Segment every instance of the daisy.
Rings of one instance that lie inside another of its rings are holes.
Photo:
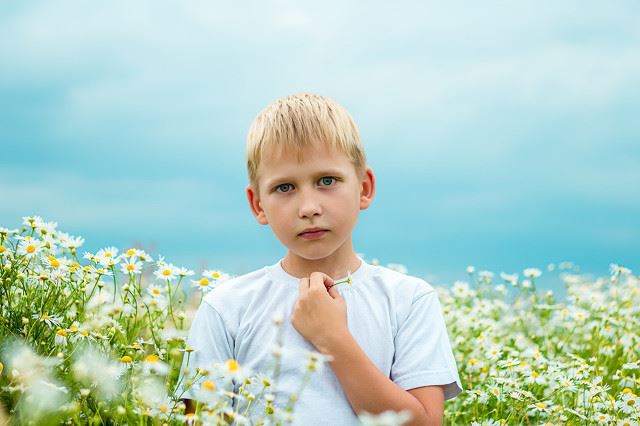
[[[525,378],[526,383],[531,384],[538,384],[542,385],[546,383],[545,377],[538,373],[538,372],[531,370],[527,375],[526,380]]]
[[[523,270],[523,275],[531,279],[540,277],[542,273],[540,269],[534,268],[527,268]]]
[[[218,270],[206,270],[201,274],[205,277],[211,280],[219,281],[223,281],[229,278],[228,274],[226,274]]]
[[[203,277],[199,280],[191,280],[192,284],[192,287],[195,288],[199,289],[204,292],[206,292],[210,291],[213,287],[211,282],[208,278],[204,277]]]
[[[43,219],[39,216],[31,216],[27,217],[22,217],[23,221],[22,224],[26,226],[28,226],[32,228],[37,228],[43,221]]]
[[[517,285],[518,279],[519,278],[517,273],[513,274],[507,274],[503,272],[501,272],[500,275],[502,279],[506,282],[510,283],[514,286]]]
[[[156,271],[154,271],[154,275],[159,279],[168,280],[172,280],[176,278],[176,267],[171,264],[164,264],[160,265]]]
[[[0,245],[0,257],[6,257],[4,256],[10,257],[12,253],[11,250],[6,247],[2,245]]]
[[[133,256],[123,261],[120,266],[121,270],[124,274],[132,274],[136,275],[141,273],[142,262],[134,260]]]
[[[17,229],[11,230],[7,228],[1,227],[0,228],[0,240],[8,237],[9,235],[16,234],[19,232]]]
[[[169,372],[169,368],[167,364],[160,360],[159,356],[155,354],[150,354],[145,357],[142,363],[143,371],[145,375],[154,374],[166,375]]]
[[[118,253],[118,249],[115,247],[108,247],[101,249],[96,253],[95,257],[100,258],[113,258],[117,257]]]
[[[164,295],[165,290],[162,288],[158,286],[152,285],[147,290],[150,296],[154,298],[159,297]]]
[[[55,270],[64,271],[68,269],[68,266],[69,260],[64,258],[60,259],[55,258],[57,257],[52,256],[48,256],[46,260],[47,266]]]
[[[539,401],[541,402],[534,403],[529,405],[528,408],[532,409],[532,410],[545,413],[549,413],[550,411],[549,403],[545,401]]]
[[[128,355],[125,355],[118,359],[125,367],[126,368],[131,368],[133,361],[132,357]]]
[[[194,275],[194,271],[188,269],[183,267],[175,267],[174,272],[175,270],[175,274],[181,277],[190,276]]]
[[[138,257],[141,252],[141,250],[134,248],[130,248],[120,256],[127,257]]]
[[[138,250],[138,255],[137,255],[140,261],[145,262],[151,262],[153,261],[152,257],[143,250]]]
[[[54,339],[54,343],[59,346],[64,346],[67,344],[68,338],[68,334],[66,330],[62,329],[57,329],[56,334]]]
[[[35,257],[42,249],[44,245],[42,241],[34,239],[30,237],[24,237],[20,242],[17,249],[17,254],[25,256],[28,259]]]
[[[247,377],[251,375],[251,371],[248,367],[243,367],[234,359],[229,359],[222,367],[222,374],[225,378],[239,382],[243,381]]]
[[[85,239],[81,237],[75,237],[63,232],[58,232],[58,236],[61,246],[71,250],[75,250],[84,244]]]
[[[55,222],[45,222],[41,222],[36,224],[38,233],[42,235],[50,235],[55,236],[56,232],[56,228],[58,224]]]
[[[626,414],[630,414],[634,413],[638,411],[640,406],[640,402],[638,396],[637,396],[631,392],[626,392],[628,393],[623,393],[621,400],[616,403],[617,407],[622,410]]]
[[[492,360],[496,360],[500,358],[502,354],[502,352],[498,347],[494,346],[488,350],[486,354],[488,358]]]
[[[558,382],[563,390],[565,390],[569,392],[573,392],[577,391],[577,387],[575,383],[567,377],[561,377]]]
[[[118,249],[115,247],[107,247],[102,249],[101,249],[96,253],[95,258],[101,265],[105,267],[109,267],[117,264],[120,262],[120,258],[118,256]]]
[[[398,412],[389,410],[378,414],[371,414],[366,411],[359,415],[358,418],[363,426],[381,426],[402,425],[408,422],[412,417],[411,413],[407,410],[403,410]]]
[[[41,314],[43,315],[33,314],[32,317],[33,319],[37,319],[43,322],[48,326],[50,327],[55,326],[60,327],[61,325],[61,320],[62,319],[57,316],[53,315]]]
[[[478,273],[479,278],[485,282],[485,283],[489,284],[494,276],[494,273],[489,271],[483,270]]]

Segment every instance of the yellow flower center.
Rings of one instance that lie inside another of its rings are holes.
[[[131,264],[128,264],[126,269],[129,271],[133,271],[135,268],[135,266]]]
[[[636,404],[636,400],[634,399],[631,399],[627,400],[627,405],[630,406],[634,406]]]
[[[546,403],[544,402],[539,402],[541,403],[536,403],[535,406],[540,409],[542,409],[546,408]]]
[[[140,345],[137,343],[135,343],[131,345],[132,348],[138,350],[140,349]]]
[[[228,371],[233,372],[238,371],[240,367],[239,363],[234,359],[229,359],[226,364],[226,367]]]
[[[126,355],[125,355],[121,357],[120,360],[123,363],[130,363],[132,362],[132,358],[130,356]]]
[[[58,329],[56,333],[58,336],[67,337],[67,332],[63,329]]]
[[[77,332],[79,328],[75,325],[71,325],[69,328],[70,331],[73,332]]]
[[[203,381],[202,388],[208,391],[214,391],[216,388],[216,386],[214,382],[210,380]]]
[[[205,278],[201,278],[199,282],[199,285],[203,287],[205,287],[209,285],[209,280]]]
[[[221,274],[218,272],[213,272],[212,276],[215,280],[216,279],[220,278]]]
[[[26,249],[27,253],[31,253],[30,254],[35,252],[36,248],[35,246],[30,244],[31,245],[28,245]]]
[[[127,256],[131,256],[135,255],[136,251],[135,249],[129,249],[126,253]]]
[[[50,320],[50,317],[48,315],[44,314],[40,317],[44,320]]]
[[[160,359],[158,355],[154,354],[150,354],[145,357],[144,361],[148,363],[158,363]]]
[[[473,365],[479,362],[479,360],[474,358],[473,358],[469,360],[469,364]]]
[[[104,257],[108,257],[106,258],[112,257],[112,253],[108,252],[104,254]]]
[[[80,334],[86,337],[86,336],[90,335],[89,334],[88,330],[83,330],[85,329],[81,330],[80,329],[79,334]]]
[[[629,388],[624,388],[622,392],[624,394],[632,393],[632,390]]]
[[[60,266],[60,262],[56,259],[52,259],[54,260],[51,260],[50,265],[55,268],[59,267]]]
[[[540,377],[540,375],[536,372],[532,372],[531,375],[531,377],[536,378]]]
[[[492,393],[496,394],[494,395],[498,395],[500,394],[500,390],[496,387],[495,387],[491,389]]]
[[[156,295],[160,295],[161,293],[160,289],[156,288],[153,288],[152,290],[152,294]]]
[[[5,247],[1,245],[0,246],[0,253],[4,253],[2,252],[6,251],[6,247]]]
[[[166,276],[170,276],[171,275],[171,271],[169,269],[165,269],[162,271],[162,275]]]

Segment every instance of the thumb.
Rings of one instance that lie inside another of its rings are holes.
[[[336,287],[337,286],[333,286],[327,289],[330,296],[334,299],[342,299],[342,297],[340,293],[338,291]]]

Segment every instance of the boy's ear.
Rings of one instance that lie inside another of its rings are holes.
[[[360,203],[360,210],[364,210],[368,208],[371,204],[375,194],[375,176],[371,168],[367,166],[361,182]]]
[[[263,210],[260,202],[259,195],[250,184],[246,188],[246,194],[253,214],[258,222],[263,225],[267,225],[268,223],[264,210]]]

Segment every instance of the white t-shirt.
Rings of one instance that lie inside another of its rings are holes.
[[[437,292],[425,281],[384,267],[368,264],[361,259],[361,266],[351,274],[352,285],[342,284],[336,287],[346,302],[349,330],[361,348],[382,373],[405,390],[428,385],[444,385],[446,399],[454,398],[461,390],[461,385],[442,314]],[[276,405],[286,407],[288,395],[298,390],[308,363],[308,352],[317,350],[295,330],[290,320],[298,295],[299,279],[287,273],[278,263],[227,281],[212,290],[204,299],[193,320],[187,344],[196,350],[190,354],[189,368],[207,367],[214,363],[224,363],[232,357],[242,366],[250,368],[254,372],[272,375],[275,361],[272,352],[276,339],[277,330],[272,320],[275,314],[282,314],[281,339],[285,351],[282,358],[280,375],[277,379]],[[314,373],[295,404],[294,425],[359,425],[357,417],[329,364]],[[254,415],[264,413],[261,405],[255,407]]]

